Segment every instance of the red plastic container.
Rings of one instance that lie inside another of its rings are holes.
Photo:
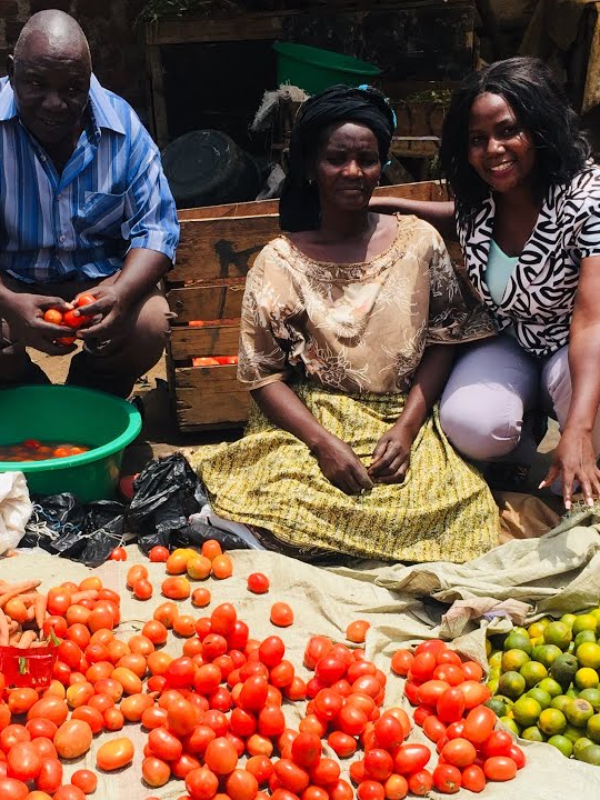
[[[54,664],[57,659],[57,648],[53,644],[48,646],[24,649],[8,646],[0,647],[0,672],[4,675],[7,687],[18,688],[25,687],[39,689],[47,688],[51,683]]]

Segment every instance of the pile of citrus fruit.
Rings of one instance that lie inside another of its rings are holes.
[[[559,621],[544,617],[527,628],[515,627],[508,635],[491,637],[488,641],[490,671],[487,684],[494,696],[487,702],[508,728],[526,740],[547,742],[565,755],[592,764],[600,765],[600,619],[600,607],[580,614],[565,614]]]

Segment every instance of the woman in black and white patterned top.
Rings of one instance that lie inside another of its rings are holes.
[[[454,97],[444,123],[440,161],[456,202],[430,203],[379,198],[374,205],[423,216],[445,235],[459,235],[466,269],[475,290],[493,312],[499,334],[496,339],[465,348],[457,360],[441,401],[441,422],[449,438],[461,453],[478,460],[510,459],[515,465],[531,463],[536,444],[523,426],[529,412],[540,409],[558,420],[562,436],[543,486],[561,479],[565,507],[570,508],[574,486],[580,485],[588,504],[600,495],[600,472],[597,467],[600,441],[600,169],[589,160],[590,150],[576,115],[547,67],[540,60],[520,57],[496,63],[466,78]]]

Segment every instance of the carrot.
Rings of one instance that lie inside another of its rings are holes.
[[[9,643],[10,634],[9,633],[9,626],[8,619],[0,609],[0,646],[7,646]]]
[[[71,595],[71,604],[75,604],[79,603],[83,600],[96,600],[98,596],[98,590],[93,589],[91,590],[86,590],[75,593]]]
[[[27,649],[34,642],[37,637],[36,631],[28,630],[23,633],[18,643],[18,647],[22,649]]]
[[[32,604],[27,611],[27,620],[32,622],[35,618],[35,606]]]
[[[42,630],[43,624],[45,619],[47,606],[47,595],[41,594],[36,598],[35,605],[35,614],[36,624],[39,630]]]
[[[13,585],[10,589],[6,590],[0,597],[0,608],[3,608],[9,600],[21,594],[29,592],[33,589],[35,589],[41,584],[41,580],[31,580],[33,581],[28,581],[18,584]]]

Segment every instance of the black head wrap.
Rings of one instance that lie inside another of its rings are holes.
[[[310,98],[300,108],[292,130],[289,151],[289,169],[283,186],[279,209],[280,225],[281,230],[296,231],[318,228],[320,212],[318,189],[316,185],[309,184],[307,175],[311,162],[317,151],[323,129],[337,122],[354,122],[366,125],[371,129],[377,139],[381,164],[386,163],[395,125],[395,117],[383,94],[372,88],[353,88],[338,84]]]

